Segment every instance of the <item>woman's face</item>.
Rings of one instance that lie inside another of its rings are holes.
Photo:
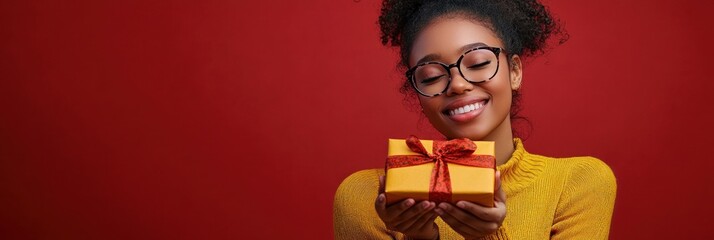
[[[511,134],[511,129],[509,116],[512,97],[512,90],[519,89],[521,78],[520,60],[515,56],[513,65],[509,67],[508,60],[505,53],[501,52],[498,57],[500,62],[497,74],[490,80],[483,83],[475,84],[466,81],[455,67],[450,69],[451,83],[444,94],[434,97],[418,96],[424,113],[434,127],[449,139],[460,138],[467,138],[475,140],[494,140],[497,134]],[[487,46],[504,48],[504,44],[495,33],[482,23],[460,17],[441,17],[430,24],[417,35],[409,59],[410,67],[426,60],[442,62],[448,65],[456,62],[466,49],[481,46]],[[463,113],[458,110],[469,111]]]

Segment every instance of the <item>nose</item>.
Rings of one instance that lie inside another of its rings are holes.
[[[450,72],[451,80],[448,88],[446,94],[448,96],[452,96],[462,94],[468,91],[472,91],[475,85],[471,83],[464,79],[460,73],[457,66],[449,66],[448,72]]]

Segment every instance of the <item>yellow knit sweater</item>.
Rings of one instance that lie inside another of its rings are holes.
[[[605,163],[592,157],[553,158],[536,155],[526,152],[520,139],[514,139],[515,151],[507,162],[497,167],[501,172],[502,186],[507,196],[506,204],[507,212],[503,225],[497,232],[484,239],[607,239],[616,193],[616,182],[613,173]],[[378,216],[374,208],[374,203],[378,193],[379,176],[384,174],[384,169],[369,169],[354,173],[343,181],[336,192],[334,203],[334,230],[336,239],[406,239],[403,234],[388,230]],[[441,239],[464,239],[438,217],[435,222],[439,225]]]

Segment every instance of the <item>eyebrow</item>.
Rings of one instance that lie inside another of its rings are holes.
[[[486,44],[481,42],[478,42],[469,44],[463,46],[458,49],[458,52],[462,53],[468,50],[478,47],[484,47],[489,46]],[[417,65],[421,63],[426,62],[434,61],[441,58],[441,55],[437,54],[429,54],[419,59],[415,65]]]

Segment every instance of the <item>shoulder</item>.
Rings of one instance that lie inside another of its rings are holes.
[[[378,194],[379,188],[379,176],[383,174],[383,169],[368,169],[356,172],[344,179],[335,193],[333,209],[333,221],[336,239],[352,239],[356,236],[373,236],[387,231],[374,209],[374,203]],[[374,237],[363,237],[367,239]]]
[[[604,193],[608,193],[614,195],[616,190],[616,179],[614,174],[610,167],[604,162],[597,158],[589,156],[584,156],[580,157],[556,158],[550,158],[548,162],[549,162],[553,169],[564,175],[566,187],[566,190],[593,191]]]
[[[384,174],[382,169],[364,169],[351,174],[343,180],[338,188],[338,193],[342,193],[346,191],[374,189],[378,189],[379,185],[379,177]]]
[[[613,172],[609,166],[604,162],[598,158],[587,156],[582,157],[574,157],[558,159],[558,161],[561,161],[570,166],[571,178],[596,178],[602,180],[606,180],[609,182],[615,182],[615,177]]]
[[[371,203],[377,196],[379,188],[379,177],[384,174],[382,169],[366,169],[353,173],[343,180],[336,192],[334,201],[336,208],[345,205],[351,205],[358,202],[364,202],[361,200],[370,199],[369,203]]]

